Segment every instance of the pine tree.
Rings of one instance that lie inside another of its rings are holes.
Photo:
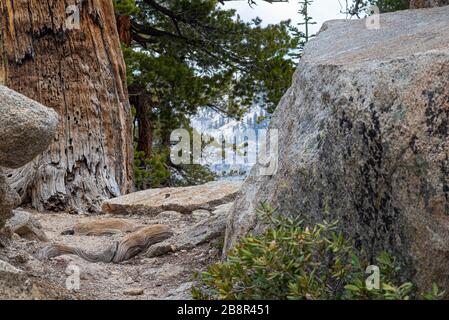
[[[289,35],[289,22],[263,27],[259,18],[249,23],[242,21],[233,10],[223,10],[217,0],[176,0],[164,1],[144,0],[140,1],[126,0],[115,0],[118,21],[124,22],[118,28],[124,44],[124,52],[128,70],[128,81],[131,103],[135,108],[136,138],[136,149],[140,164],[146,163],[154,157],[163,154],[168,154],[167,150],[170,146],[170,134],[174,129],[183,128],[189,129],[189,117],[197,112],[200,107],[207,107],[231,117],[239,118],[263,92],[263,105],[271,113],[290,84],[295,62],[288,58],[288,52],[297,46],[297,40]],[[165,168],[186,174],[186,179],[189,180],[187,169],[173,166],[166,158]],[[171,184],[173,180],[169,176],[161,185]]]
[[[302,18],[302,22],[298,23],[298,27],[292,27],[291,30],[292,33],[297,40],[299,45],[297,51],[291,55],[294,59],[298,59],[302,56],[306,43],[316,35],[310,33],[310,27],[316,24],[313,19],[309,14],[309,7],[313,4],[314,0],[304,0],[299,2],[300,6],[298,13]]]
[[[376,5],[379,9],[380,13],[392,12],[400,10],[405,10],[410,8],[410,0],[353,0],[352,5],[346,9],[346,13],[352,16],[360,17],[364,14],[367,14],[367,10],[370,5]]]

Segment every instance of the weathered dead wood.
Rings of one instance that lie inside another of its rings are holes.
[[[76,224],[73,228],[66,230],[61,234],[66,235],[74,235],[97,236],[115,234],[131,232],[136,231],[137,229],[142,227],[124,219],[95,219]]]
[[[167,239],[173,235],[169,227],[165,225],[150,225],[152,226],[145,227],[126,236],[119,242],[116,242],[103,252],[97,253],[93,253],[87,252],[79,248],[71,247],[63,245],[55,244],[43,248],[38,254],[38,259],[48,259],[67,254],[74,254],[90,262],[119,263],[128,260],[145,251],[152,245]]]
[[[78,6],[81,21],[79,27],[68,24],[66,11],[69,5],[76,5],[79,1],[69,0],[0,0],[0,83],[5,85],[57,111],[61,119],[56,137],[50,148],[32,163],[21,169],[7,172],[10,183],[24,199],[28,198],[36,209],[61,210],[80,209],[86,211],[97,211],[102,200],[128,192],[132,184],[132,137],[130,108],[127,95],[125,66],[121,50],[112,1],[108,0],[84,0]]]

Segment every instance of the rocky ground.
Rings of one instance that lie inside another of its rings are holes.
[[[220,257],[226,220],[232,201],[232,196],[225,194],[222,201],[215,199],[215,205],[209,206],[209,210],[199,208],[186,214],[174,211],[164,211],[155,215],[105,214],[90,216],[79,214],[40,212],[25,209],[15,210],[15,216],[29,215],[27,226],[17,230],[7,248],[0,249],[0,259],[25,273],[30,279],[26,280],[53,288],[50,294],[42,289],[39,294],[32,294],[37,290],[30,290],[30,295],[21,295],[15,292],[0,292],[1,297],[11,298],[65,299],[191,299],[190,291],[195,273],[203,271],[211,264],[219,261]],[[174,235],[164,242],[156,244],[132,259],[119,264],[107,263],[92,263],[74,255],[64,255],[48,260],[38,259],[38,252],[49,244],[54,243],[77,247],[90,252],[101,252],[115,241],[119,241],[124,235],[123,233],[103,236],[69,235],[62,235],[63,232],[74,227],[77,223],[93,221],[98,219],[107,220],[113,218],[122,218],[137,225],[164,224],[170,226]],[[80,269],[80,289],[73,291],[65,290],[67,280],[73,274],[74,266]],[[43,231],[48,241],[41,236]],[[192,202],[196,198],[192,192]],[[5,290],[5,285],[0,285]],[[201,203],[198,207],[204,207]]]

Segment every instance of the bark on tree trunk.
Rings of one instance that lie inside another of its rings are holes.
[[[9,171],[8,178],[23,198],[27,196],[36,209],[62,210],[78,209],[95,212],[102,200],[129,191],[132,184],[132,133],[131,118],[126,86],[126,73],[118,35],[112,0],[0,0],[0,82],[15,90],[56,110],[60,115],[59,132],[49,150],[32,163],[16,171]],[[79,11],[79,28],[76,24]]]
[[[145,158],[147,159],[151,158],[152,154],[153,137],[152,116],[151,103],[146,95],[140,95],[137,100],[136,109],[136,117],[138,120],[138,137],[137,150],[145,153]]]
[[[117,26],[120,40],[126,47],[130,47],[132,40],[132,33],[131,28],[132,28],[130,16],[118,16],[117,19]]]

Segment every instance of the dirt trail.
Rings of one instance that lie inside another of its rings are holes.
[[[80,297],[90,299],[191,299],[190,290],[194,273],[198,271],[203,271],[211,264],[219,260],[220,254],[220,238],[191,249],[168,254],[158,257],[150,258],[140,255],[128,261],[119,264],[91,263],[72,255],[61,256],[47,261],[41,261],[35,258],[36,253],[48,243],[26,240],[15,235],[10,247],[6,250],[0,250],[0,257],[5,259],[15,266],[38,278],[45,280],[53,284],[65,287],[67,278],[74,273],[69,266],[77,266],[80,271],[80,289],[76,292]],[[40,213],[27,210],[42,224],[44,231],[52,243],[58,243],[78,247],[90,251],[101,251],[124,235],[102,236],[91,236],[61,235],[62,232],[73,227],[76,223],[92,219],[107,219],[113,216],[105,215],[90,217],[65,213]],[[142,216],[126,216],[114,215],[113,218],[124,218],[136,223],[146,225],[158,223],[168,224],[176,234],[182,233],[185,229],[203,220],[209,216],[210,212],[201,210],[189,215],[184,215],[177,212],[164,212],[153,218]]]

